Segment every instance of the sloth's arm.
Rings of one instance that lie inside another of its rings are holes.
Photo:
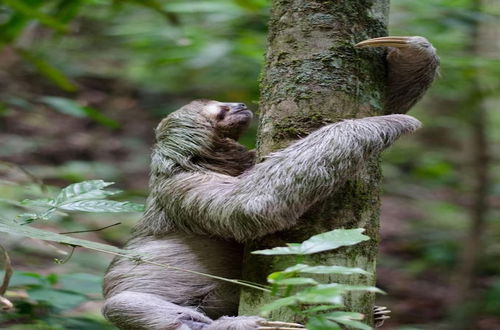
[[[344,121],[326,126],[282,150],[272,154],[263,162],[257,165],[238,177],[203,173],[186,173],[174,176],[163,186],[169,188],[162,195],[164,209],[167,217],[178,228],[184,231],[213,235],[225,238],[232,238],[241,241],[257,237],[293,226],[301,215],[314,203],[335,191],[344,182],[362,169],[367,159],[387,148],[402,134],[412,132],[420,126],[419,121],[407,115],[390,115]]]

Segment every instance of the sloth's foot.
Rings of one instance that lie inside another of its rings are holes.
[[[385,320],[390,318],[390,316],[386,314],[388,314],[392,312],[384,306],[374,306],[373,311],[374,323],[375,327],[380,327],[384,324]]]
[[[270,321],[264,320],[258,322],[258,330],[290,330],[304,329],[306,328],[302,325],[297,323],[293,323],[276,321]]]

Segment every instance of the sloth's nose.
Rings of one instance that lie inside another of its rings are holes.
[[[241,110],[247,109],[247,106],[243,103],[236,103],[235,109],[236,111]]]

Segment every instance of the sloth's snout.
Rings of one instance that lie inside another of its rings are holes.
[[[244,110],[248,110],[248,107],[243,103],[233,103],[232,102],[231,107],[234,112],[236,112]]]

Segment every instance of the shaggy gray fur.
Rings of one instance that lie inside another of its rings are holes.
[[[416,103],[420,100],[432,83],[438,74],[440,61],[437,55],[436,50],[428,40],[422,37],[411,37],[409,40],[409,47],[396,48],[392,47],[389,48],[387,57],[388,65],[388,95],[385,109],[387,113],[406,113]]]
[[[341,188],[346,180],[357,175],[370,158],[376,156],[402,135],[413,132],[420,126],[419,121],[410,116],[399,114],[341,121],[324,127],[284,149],[269,155],[264,162],[254,165],[254,153],[246,149],[234,140],[248,124],[252,115],[231,103],[201,100],[192,102],[165,118],[156,129],[157,142],[153,151],[150,184],[151,191],[145,213],[133,232],[133,236],[125,248],[148,256],[155,262],[229,278],[239,278],[241,270],[242,242],[294,226],[302,215],[310,206]],[[124,258],[115,258],[105,277],[104,286],[105,304],[102,312],[112,322],[122,329],[207,330],[258,330],[258,317],[225,317],[236,315],[239,297],[239,286],[193,274],[132,261]],[[405,107],[416,102],[421,93],[403,93],[398,102]]]

